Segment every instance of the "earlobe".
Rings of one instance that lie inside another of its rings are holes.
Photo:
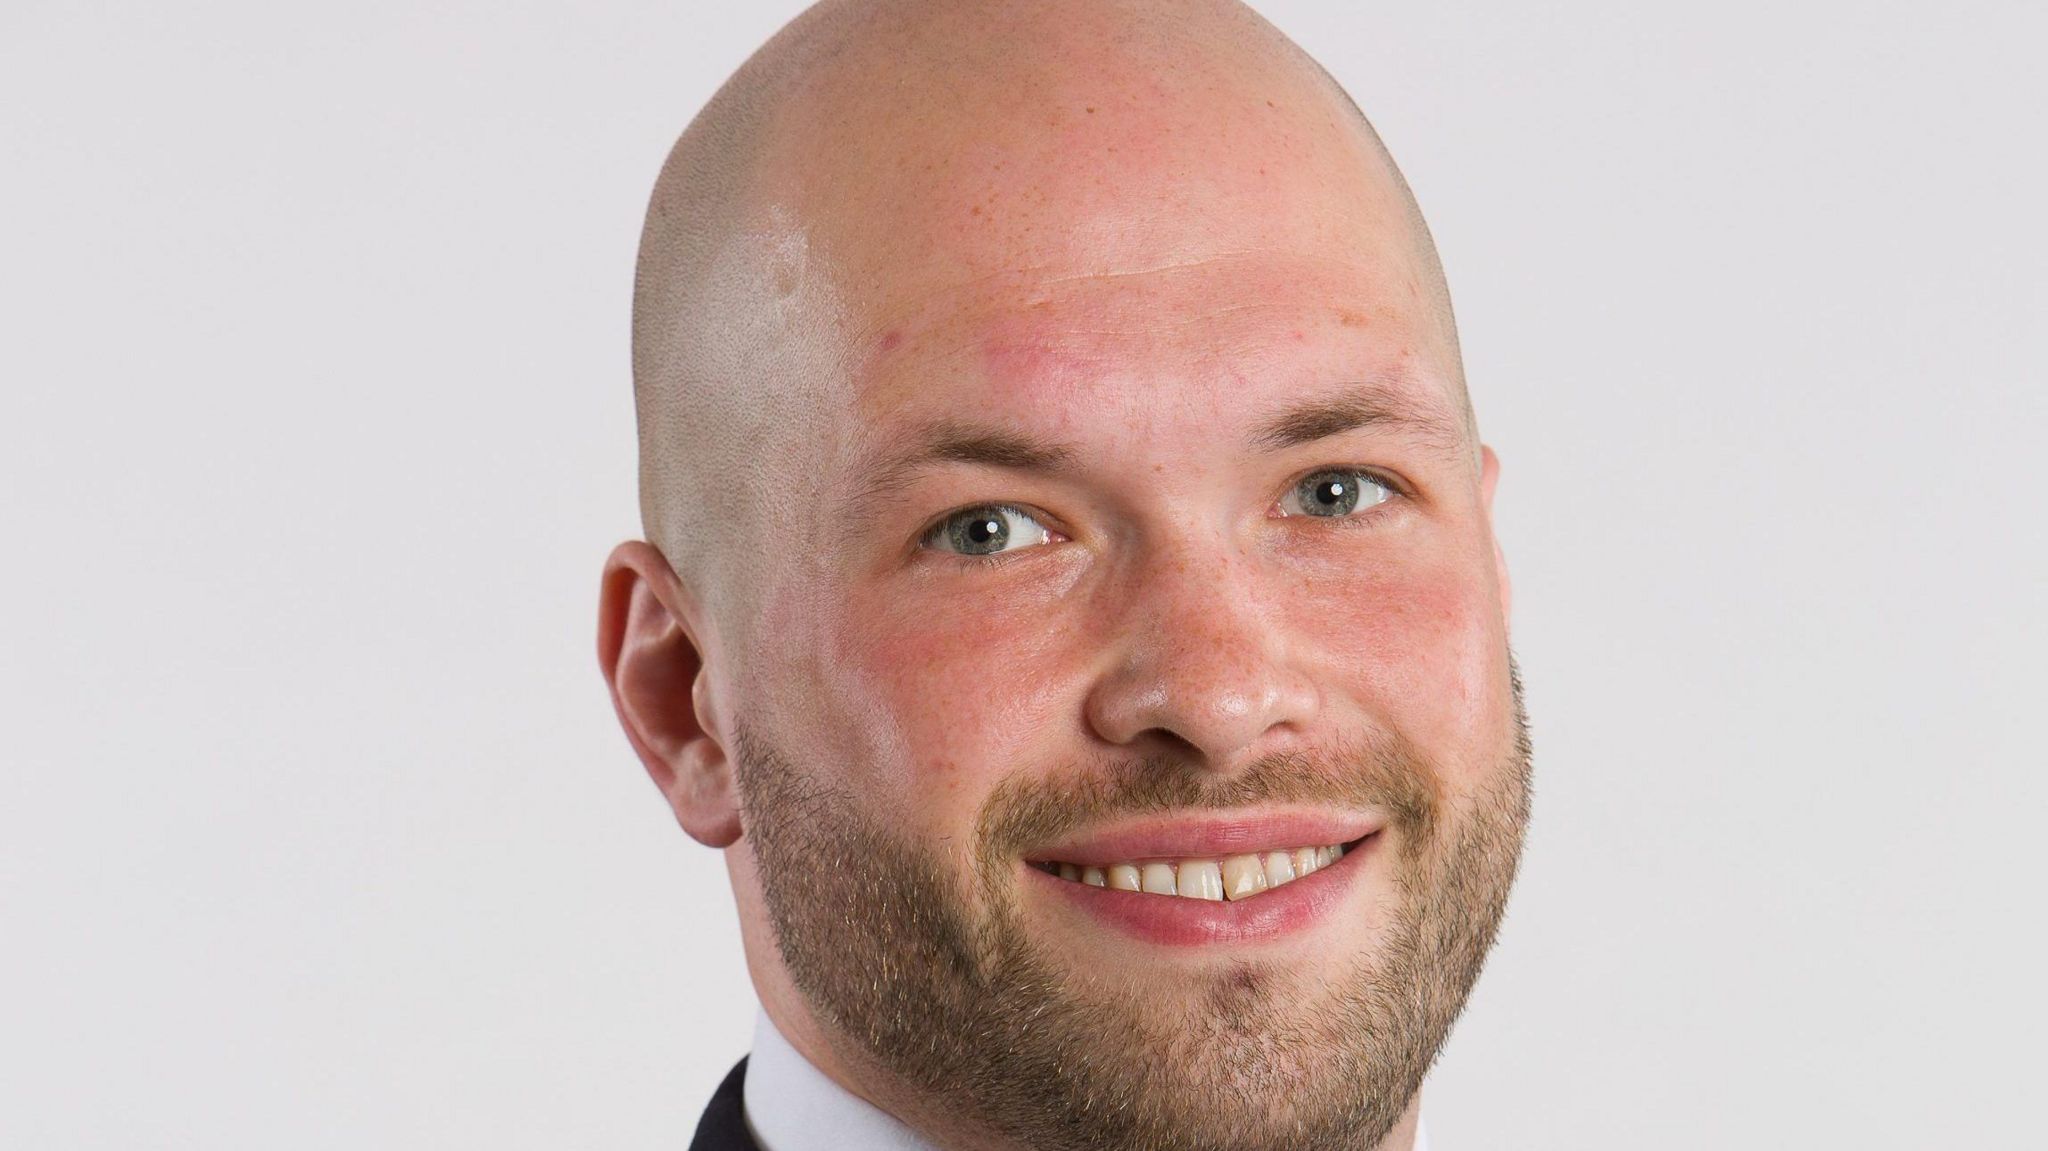
[[[1500,467],[1498,457],[1490,446],[1482,445],[1481,493],[1493,549],[1503,620],[1506,624],[1511,618],[1512,589],[1508,569],[1497,533],[1492,527],[1492,507]]]
[[[601,589],[598,637],[598,657],[623,729],[653,781],[668,800],[681,827],[694,838],[714,848],[728,847],[741,836],[737,788],[709,700],[700,620],[695,604],[660,552],[645,542],[633,541],[616,547],[606,565]]]

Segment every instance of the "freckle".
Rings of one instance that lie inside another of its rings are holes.
[[[1096,108],[1093,106],[1089,106],[1085,109],[1088,114],[1092,114],[1096,112]]]
[[[1360,313],[1346,309],[1338,309],[1338,317],[1342,326],[1349,327],[1360,327],[1366,325],[1366,318]]]
[[[981,215],[982,210],[980,205],[976,204],[970,208],[970,214],[976,216]]]

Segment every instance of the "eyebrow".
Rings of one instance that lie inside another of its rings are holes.
[[[1054,442],[1006,429],[973,425],[948,420],[927,424],[908,438],[913,447],[889,457],[873,468],[853,499],[856,506],[864,506],[905,486],[916,474],[940,463],[968,463],[1016,470],[1055,473],[1067,470],[1078,454],[1076,445]]]
[[[1298,402],[1262,422],[1246,440],[1253,450],[1277,451],[1363,428],[1380,428],[1409,436],[1423,446],[1445,452],[1458,452],[1464,443],[1463,424],[1433,404],[1418,399],[1383,380],[1354,382],[1337,393]],[[904,487],[920,473],[941,463],[967,463],[1013,470],[1058,474],[1072,469],[1081,452],[1077,445],[1049,440],[1004,428],[944,420],[925,425],[895,442],[910,444],[906,449],[889,455],[870,468],[852,499],[853,506],[865,506]]]
[[[1352,384],[1336,395],[1319,397],[1292,406],[1261,424],[1248,439],[1251,447],[1276,451],[1362,428],[1382,428],[1409,436],[1425,446],[1448,453],[1462,449],[1465,440],[1463,424],[1441,408],[1383,380],[1368,380]]]

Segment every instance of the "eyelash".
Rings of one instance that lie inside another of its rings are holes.
[[[982,503],[964,506],[945,513],[921,533],[918,542],[919,548],[928,548],[949,560],[965,562],[975,566],[991,567],[1006,563],[1015,558],[1014,553],[995,553],[987,555],[972,555],[929,548],[944,533],[947,526],[955,519],[969,512],[980,511],[1009,511],[1044,524],[1044,516],[1016,503]]]
[[[1349,515],[1333,517],[1291,516],[1286,518],[1306,518],[1323,520],[1345,528],[1360,526],[1381,517],[1384,505],[1406,496],[1405,489],[1386,473],[1372,467],[1339,465],[1316,468],[1300,474],[1286,490],[1291,493],[1309,478],[1327,473],[1358,475],[1383,488],[1389,493],[1389,498]]]
[[[1032,510],[1016,503],[1000,502],[965,505],[944,513],[920,533],[917,543],[920,549],[931,550],[949,560],[979,567],[996,567],[1015,559],[1016,553],[995,553],[987,555],[970,555],[931,548],[931,544],[943,534],[947,525],[960,515],[975,511],[1004,511],[1013,512],[1044,524],[1044,518]],[[1285,490],[1290,493],[1308,478],[1330,472],[1359,475],[1386,489],[1390,497],[1366,510],[1343,516],[1321,517],[1290,515],[1290,519],[1321,519],[1343,529],[1365,526],[1385,514],[1380,510],[1397,499],[1408,498],[1405,489],[1385,473],[1375,468],[1348,465],[1318,467],[1299,474]]]

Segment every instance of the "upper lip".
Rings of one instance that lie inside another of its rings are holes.
[[[1148,818],[1091,830],[1026,853],[1027,860],[1101,866],[1136,860],[1215,857],[1300,847],[1346,844],[1378,831],[1387,820],[1376,812],[1278,811],[1270,812]]]

